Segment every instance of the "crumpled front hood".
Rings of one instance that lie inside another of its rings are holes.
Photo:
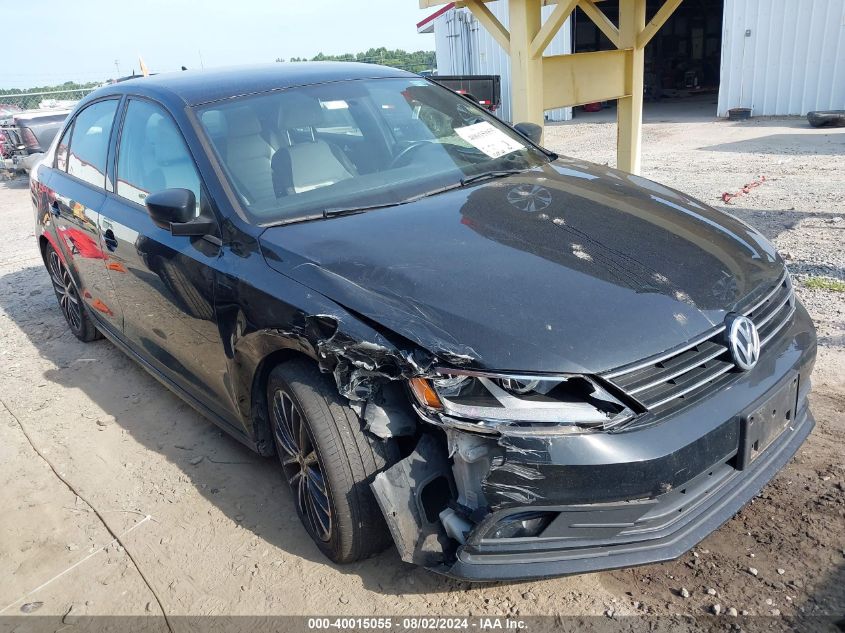
[[[643,178],[604,167],[563,158],[540,169],[430,197],[409,204],[350,216],[271,228],[261,235],[262,251],[271,267],[435,353],[469,356],[475,366],[500,370],[596,373],[626,364],[681,344],[722,322],[728,312],[740,309],[773,287],[784,266],[770,244],[746,225],[684,195]]]

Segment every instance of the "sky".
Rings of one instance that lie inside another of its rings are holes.
[[[434,50],[433,36],[417,34],[415,25],[434,10],[419,10],[417,0],[28,0],[14,3],[14,24],[30,26],[5,30],[3,39],[6,52],[0,65],[0,88],[25,88],[71,81],[85,82],[109,79],[139,69],[139,55],[152,73],[177,70],[183,65],[192,68],[272,62],[277,58],[311,57],[320,52],[327,54],[354,53],[381,46],[409,50]],[[1,9],[7,0],[0,0]]]

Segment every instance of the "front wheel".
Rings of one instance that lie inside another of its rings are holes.
[[[81,341],[88,342],[101,338],[101,335],[92,322],[83,303],[75,283],[67,267],[52,245],[48,244],[45,249],[45,259],[55,293],[66,321],[72,333]]]
[[[391,543],[389,532],[370,486],[375,475],[391,464],[392,444],[368,436],[362,429],[358,417],[338,393],[335,384],[312,363],[305,360],[293,360],[276,367],[269,376],[267,399],[276,448],[284,475],[293,493],[297,512],[308,533],[322,552],[335,563],[350,563],[380,552]]]

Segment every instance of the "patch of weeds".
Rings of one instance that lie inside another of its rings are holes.
[[[807,288],[815,290],[825,290],[833,292],[845,292],[845,281],[826,277],[812,276],[814,277],[808,277],[803,280],[803,285]]]

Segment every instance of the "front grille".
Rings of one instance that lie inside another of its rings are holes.
[[[727,374],[735,367],[724,339],[725,326],[722,325],[679,347],[651,358],[609,372],[601,376],[650,411],[678,405],[705,394],[713,387],[721,384]],[[795,309],[795,301],[789,276],[785,273],[771,292],[743,313],[755,323],[760,336],[762,353],[769,342],[791,319]]]

